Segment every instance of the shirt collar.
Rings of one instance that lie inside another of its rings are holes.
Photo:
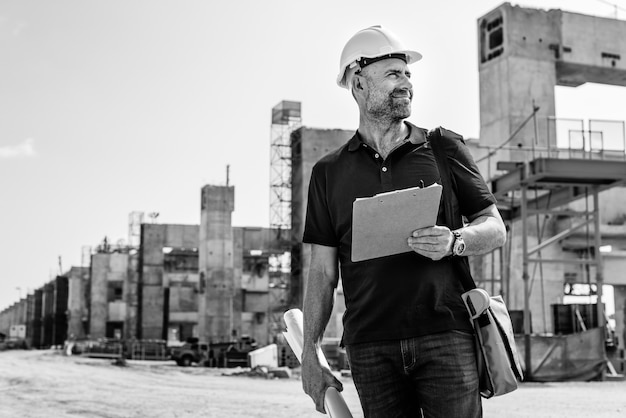
[[[407,121],[403,122],[405,123],[409,129],[408,141],[416,145],[424,143],[426,140],[426,130],[418,127],[411,123]],[[353,136],[350,140],[348,144],[348,151],[353,152],[365,144],[357,130]]]

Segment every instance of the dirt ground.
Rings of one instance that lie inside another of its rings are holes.
[[[297,376],[287,379],[268,379],[256,377],[225,375],[235,373],[238,369],[182,368],[170,362],[129,361],[126,367],[115,366],[111,360],[92,359],[75,356],[66,357],[57,351],[14,351],[0,352],[0,417],[51,417],[55,418],[70,417],[124,418],[137,417],[216,417],[270,417],[274,418],[299,417],[323,417],[314,410],[312,402],[302,391],[300,381]],[[526,383],[510,395],[483,401],[484,417],[569,417],[626,417],[626,381],[551,383],[546,384]],[[354,386],[349,378],[341,377],[344,384],[344,397],[355,418],[363,416]]]

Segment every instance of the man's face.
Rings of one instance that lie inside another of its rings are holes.
[[[413,93],[410,78],[411,75],[404,60],[392,58],[376,62],[364,68],[361,74],[365,79],[367,87],[365,99],[365,108],[367,113],[374,118],[396,121],[405,119],[409,117],[411,113],[411,105]]]

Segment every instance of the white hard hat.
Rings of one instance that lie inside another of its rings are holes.
[[[395,35],[385,28],[381,26],[371,26],[356,33],[345,45],[341,55],[339,74],[337,78],[337,83],[340,87],[347,88],[346,74],[349,68],[353,68],[358,65],[362,68],[367,65],[379,60],[389,58],[400,58],[405,60],[408,64],[416,62],[422,58],[421,54],[415,51],[406,49],[399,39]]]

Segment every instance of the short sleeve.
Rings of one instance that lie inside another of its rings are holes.
[[[483,210],[496,202],[495,198],[490,191],[471,153],[461,137],[457,135],[457,138],[447,138],[446,142],[447,154],[449,157],[450,166],[456,183],[456,192],[461,214],[465,216],[472,215]]]
[[[318,162],[313,168],[309,185],[303,242],[308,243],[334,247],[338,247],[339,243],[330,214],[328,204],[327,181],[326,172],[322,163]]]

